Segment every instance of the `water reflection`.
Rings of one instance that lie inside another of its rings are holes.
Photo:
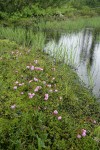
[[[60,38],[59,35],[57,39],[57,40],[52,39],[46,44],[45,51],[50,54],[53,55],[55,54],[55,48],[56,50],[56,54],[58,53],[64,57],[61,58],[65,58],[65,62],[67,61],[68,63],[68,59],[70,59],[74,60],[74,65],[76,66],[78,75],[80,76],[83,81],[84,81],[87,86],[93,86],[93,92],[98,96],[100,96],[100,42],[97,42],[98,34],[99,36],[100,32],[98,33],[96,29],[89,29],[87,28],[77,33],[65,34],[61,34]],[[59,49],[63,47],[63,52]],[[67,57],[63,56],[65,55],[66,53]],[[70,62],[71,64],[71,61]]]

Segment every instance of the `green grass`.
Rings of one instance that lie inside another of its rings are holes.
[[[32,29],[27,30],[22,28],[13,28],[9,27],[11,28],[7,27],[5,28],[1,26],[0,29],[0,38],[3,39],[7,39],[13,41],[17,42],[16,43],[25,47],[25,46],[29,47],[33,47],[35,50],[35,48],[40,49],[41,47],[43,48],[45,40],[45,36],[44,33],[40,32],[39,31],[36,35],[32,30]]]
[[[100,23],[100,19],[99,15],[98,17],[83,17],[67,18],[65,17],[61,19],[53,17],[49,16],[51,17],[47,18],[49,17],[45,18],[37,18],[37,19],[35,18],[31,19],[33,18],[18,19],[20,20],[15,23],[15,26],[22,26],[20,25],[25,26],[29,26],[29,24],[31,28],[35,29],[35,31],[41,30],[42,31],[44,30],[48,32],[51,30],[54,32],[71,32],[80,30],[84,28],[97,28],[99,31]]]
[[[50,29],[58,31],[65,31],[63,32],[67,31],[69,32],[79,30],[83,28],[87,28],[85,27],[92,28],[99,28],[100,26],[100,17],[94,17],[92,18],[77,18],[70,20],[72,19],[66,19],[58,22],[57,20],[53,21],[55,20],[51,21],[47,21],[46,23],[42,22],[44,23],[40,23],[40,28],[49,30]]]
[[[99,119],[100,106],[96,99],[85,86],[81,83],[79,78],[73,70],[67,65],[60,62],[58,63],[54,63],[52,58],[41,51],[43,47],[45,42],[45,36],[41,33],[30,33],[28,38],[31,43],[30,45],[25,38],[25,33],[23,29],[18,29],[16,30],[7,28],[0,30],[0,70],[0,110],[0,150],[14,150],[51,150],[73,150],[99,150],[99,139],[100,141],[99,132],[99,125],[100,117]],[[87,132],[85,137],[82,136],[82,129],[85,129]],[[40,89],[36,92],[34,91],[37,86],[40,86]],[[33,93],[36,94],[32,97],[30,97],[29,93]],[[54,110],[58,110],[58,114],[54,114]],[[25,45],[30,46],[30,49],[25,47]],[[77,138],[77,135],[81,135],[81,138]],[[58,120],[60,115],[62,120]],[[41,68],[37,71],[36,67]],[[24,45],[24,48],[21,46]],[[33,70],[31,70],[33,66]]]

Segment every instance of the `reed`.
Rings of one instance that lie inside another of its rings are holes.
[[[54,58],[55,61],[58,62],[62,62],[72,67],[76,67],[77,65],[75,61],[76,59],[77,54],[75,53],[77,52],[75,49],[75,51],[72,49],[70,49],[70,51],[62,44],[61,43],[58,47],[54,42],[50,42],[47,46],[48,47],[45,47],[44,51]]]
[[[42,49],[44,45],[45,41],[45,34],[42,32],[34,33],[32,30],[32,29],[27,30],[22,28],[14,28],[6,27],[8,28],[0,27],[0,38],[3,39],[7,39],[11,41],[15,41],[16,43],[25,47],[25,46],[30,47],[36,49],[34,48],[41,49]]]
[[[100,17],[87,18],[83,18],[79,17],[81,18],[77,18],[70,20],[72,19],[67,19],[59,21],[57,20],[48,21],[50,20],[46,21],[44,21],[43,23],[43,20],[41,24],[41,22],[38,24],[40,29],[45,29],[57,31],[60,30],[58,31],[62,31],[66,32],[64,31],[70,32],[82,29],[83,28],[89,27],[90,28],[99,28],[100,26]]]

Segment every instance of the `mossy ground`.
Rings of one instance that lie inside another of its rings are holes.
[[[75,72],[68,66],[61,63],[55,63],[52,58],[45,54],[39,49],[31,49],[19,47],[16,43],[8,40],[0,40],[1,47],[0,50],[1,55],[0,58],[0,107],[0,149],[3,150],[7,149],[8,150],[43,150],[41,149],[50,150],[73,150],[99,150],[99,120],[99,113],[100,109],[99,105],[96,101],[96,98],[83,86]],[[86,130],[86,136],[82,135],[83,129]],[[54,113],[55,109],[58,113],[56,114]],[[36,93],[36,88],[38,89]]]

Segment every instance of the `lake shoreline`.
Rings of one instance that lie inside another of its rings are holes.
[[[1,73],[1,83],[2,87],[1,92],[1,98],[0,105],[1,103],[0,134],[2,140],[0,144],[0,147],[2,150],[7,149],[13,150],[14,148],[25,149],[25,150],[29,149],[30,145],[35,149],[39,148],[44,149],[58,149],[59,146],[61,150],[69,149],[72,148],[81,150],[83,144],[84,146],[84,150],[92,150],[90,148],[99,149],[99,113],[100,107],[95,96],[93,96],[89,90],[81,83],[78,76],[69,66],[53,60],[49,55],[45,54],[42,50],[44,46],[45,42],[45,35],[42,33],[34,33],[28,32],[26,39],[24,29],[18,29],[14,30],[10,28],[2,28],[2,31],[0,43],[0,49],[1,55],[0,59]],[[27,48],[28,45],[32,46]]]

